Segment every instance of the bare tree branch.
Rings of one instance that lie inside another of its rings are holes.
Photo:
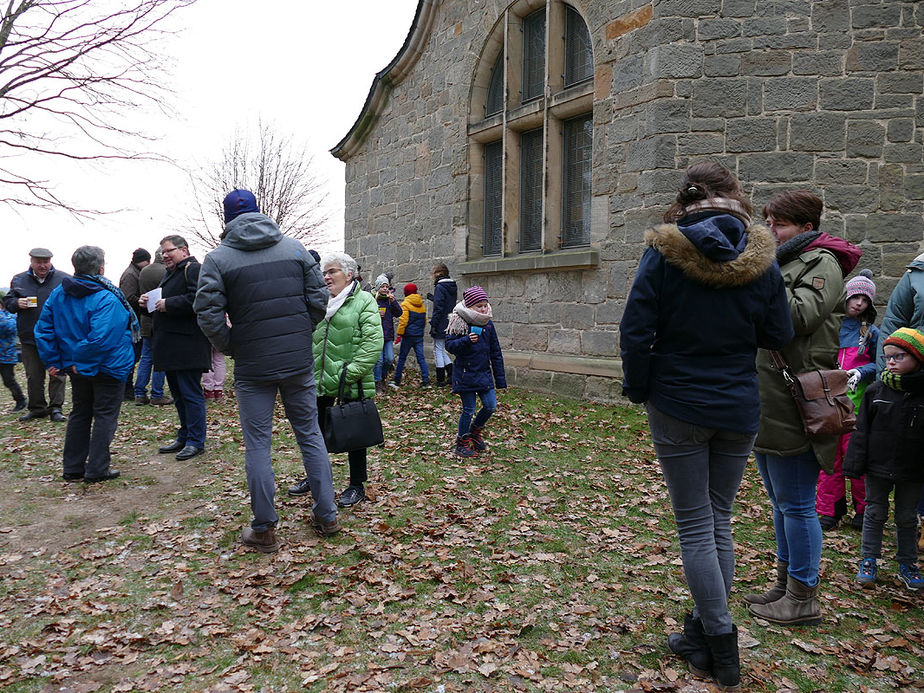
[[[146,106],[167,110],[166,68],[170,65],[159,48],[161,39],[171,34],[166,22],[174,12],[193,4],[195,0],[10,0],[0,7],[0,146],[0,159],[9,159],[27,152],[40,158],[77,160],[132,159],[163,159],[157,155],[135,151],[137,141],[148,138],[133,125],[131,117]],[[52,193],[49,181],[35,179],[8,163],[0,181],[0,204],[64,209],[80,217],[99,212],[80,208]]]
[[[325,206],[327,196],[323,184],[313,169],[313,159],[304,143],[296,144],[293,137],[281,135],[272,127],[260,120],[254,138],[248,138],[238,130],[218,158],[189,173],[194,200],[192,213],[184,230],[210,249],[218,246],[224,226],[223,198],[233,189],[247,189],[253,193],[262,212],[276,221],[284,233],[308,245],[324,243],[330,241],[329,216]]]

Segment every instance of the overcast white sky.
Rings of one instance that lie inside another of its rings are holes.
[[[282,0],[201,0],[177,16],[183,31],[171,44],[177,58],[173,104],[179,118],[153,118],[143,129],[159,138],[152,148],[183,163],[215,159],[236,130],[263,120],[274,124],[278,131],[304,137],[313,153],[316,172],[327,181],[332,225],[342,239],[344,166],[327,151],[341,140],[359,114],[375,74],[386,66],[401,47],[413,20],[417,0],[356,0],[329,3]],[[98,165],[78,172],[54,170],[43,174],[55,181],[58,193],[90,208],[126,210],[81,223],[65,213],[0,208],[3,248],[0,254],[0,286],[8,286],[11,276],[28,268],[28,250],[36,245],[52,249],[54,266],[71,273],[70,256],[75,248],[85,244],[100,245],[106,252],[106,275],[116,282],[130,260],[132,250],[140,246],[152,252],[161,237],[175,231],[188,195],[185,173],[168,165],[143,162],[125,162],[102,168]],[[204,252],[193,247],[200,260]]]

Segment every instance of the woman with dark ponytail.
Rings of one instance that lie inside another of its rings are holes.
[[[693,163],[684,174],[676,200],[664,215],[665,223],[646,232],[646,245],[622,320],[620,340],[624,375],[623,392],[631,401],[646,404],[652,439],[673,506],[686,579],[696,606],[684,619],[684,631],[668,637],[669,649],[687,661],[694,674],[712,677],[723,689],[740,685],[737,633],[727,606],[734,572],[734,550],[730,525],[733,503],[758,429],[760,406],[755,360],[758,348],[780,349],[792,339],[793,329],[780,270],[775,261],[775,241],[768,228],[750,221],[753,209],[735,175],[716,162]]]

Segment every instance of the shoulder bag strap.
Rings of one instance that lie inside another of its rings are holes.
[[[337,399],[339,403],[342,403],[345,393],[345,387],[347,368],[350,362],[346,362],[343,366],[339,381]]]
[[[781,373],[788,387],[793,393],[795,395],[797,391],[795,387],[795,379],[788,363],[782,353],[776,350],[770,350],[770,354],[774,364]]]

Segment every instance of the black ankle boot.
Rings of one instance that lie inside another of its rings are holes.
[[[721,691],[740,691],[740,662],[737,641],[737,627],[733,625],[731,633],[713,636],[704,635],[713,659],[712,670],[712,676]]]
[[[436,386],[445,386],[445,367],[436,367]]]
[[[673,633],[668,636],[668,647],[673,653],[687,661],[691,672],[697,676],[708,678],[711,674],[713,663],[712,656],[703,629],[702,621],[688,612],[685,616],[683,633]]]

